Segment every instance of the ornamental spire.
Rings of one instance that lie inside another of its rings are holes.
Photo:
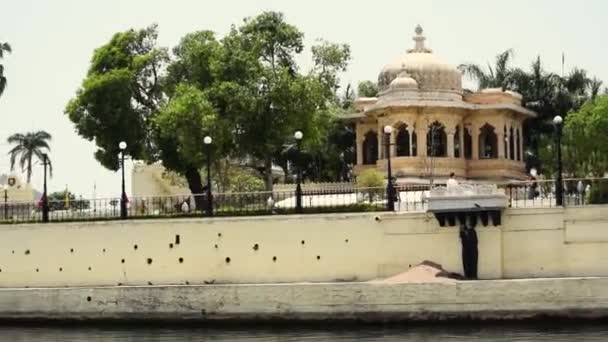
[[[415,29],[415,31],[416,35],[412,38],[415,42],[415,47],[412,49],[407,50],[408,53],[432,53],[432,50],[425,47],[424,43],[426,39],[426,38],[423,34],[423,30],[421,26],[417,25]]]

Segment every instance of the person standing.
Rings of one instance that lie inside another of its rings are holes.
[[[457,188],[459,184],[457,180],[455,178],[455,173],[451,171],[449,179],[447,181],[446,185],[448,192],[454,192],[456,188]]]
[[[460,228],[460,236],[462,248],[462,259],[465,279],[477,279],[478,250],[478,240],[476,232],[472,225],[465,223],[461,223]]]

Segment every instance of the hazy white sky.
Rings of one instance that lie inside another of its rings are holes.
[[[64,106],[74,94],[86,73],[93,49],[107,42],[113,33],[131,28],[139,28],[155,23],[159,24],[161,46],[172,47],[188,32],[208,28],[221,35],[244,18],[268,10],[284,12],[288,21],[303,30],[308,48],[318,38],[351,44],[353,58],[348,70],[341,79],[346,83],[368,79],[375,80],[382,66],[401,54],[413,44],[411,39],[415,25],[421,23],[427,36],[427,44],[438,56],[455,65],[464,62],[485,63],[492,60],[496,54],[508,48],[514,48],[516,53],[515,65],[527,66],[539,53],[549,69],[556,72],[561,71],[561,53],[566,52],[566,70],[578,65],[608,83],[608,51],[606,21],[608,2],[604,0],[569,1],[555,0],[517,0],[505,1],[469,0],[368,1],[328,0],[216,0],[0,0],[0,42],[9,42],[15,51],[3,60],[8,86],[0,101],[0,174],[9,172],[6,139],[12,133],[44,129],[53,135],[51,156],[55,173],[49,184],[49,191],[61,190],[69,183],[70,190],[89,198],[96,182],[98,196],[119,196],[120,174],[105,170],[93,159],[94,145],[82,139],[74,132],[73,125],[63,113]],[[37,166],[32,181],[37,188],[41,188],[42,170]],[[301,61],[304,68],[309,66],[309,51]]]

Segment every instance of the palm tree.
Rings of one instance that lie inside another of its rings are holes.
[[[0,66],[0,96],[2,95],[4,90],[6,86],[7,81],[3,74],[4,67],[1,63]],[[2,59],[4,55],[4,52],[12,52],[10,45],[8,43],[4,43],[0,42],[0,59]]]
[[[513,80],[513,70],[509,65],[514,55],[513,49],[509,49],[496,56],[495,64],[493,68],[488,62],[488,70],[484,71],[482,67],[478,65],[469,63],[459,65],[458,69],[471,79],[477,81],[479,89],[492,88],[501,88],[505,90],[511,87]]]
[[[36,157],[40,162],[44,159],[43,155],[49,152],[50,148],[47,142],[52,139],[50,134],[44,131],[38,131],[36,132],[30,132],[23,134],[19,133],[11,135],[7,140],[9,144],[15,144],[16,146],[9,151],[10,159],[11,171],[13,171],[17,158],[19,158],[19,165],[22,171],[23,172],[27,172],[27,183],[30,183],[32,174],[33,158]],[[52,167],[50,161],[47,156],[47,161],[50,167],[50,173],[52,176]]]

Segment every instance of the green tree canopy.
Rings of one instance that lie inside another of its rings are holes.
[[[360,82],[359,81],[358,88],[358,96],[363,97],[377,97],[379,92],[379,91],[378,87],[376,83],[368,80]]]

